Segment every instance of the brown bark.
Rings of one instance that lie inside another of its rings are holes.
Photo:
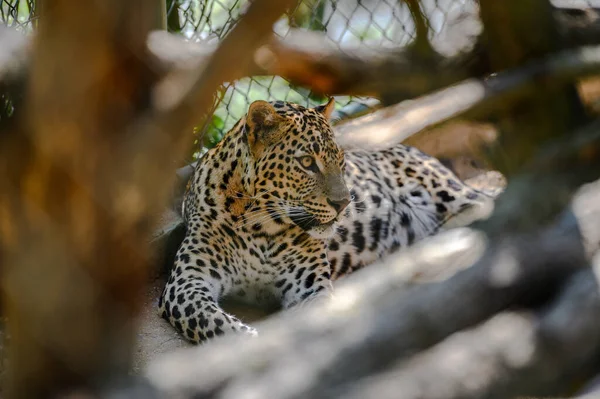
[[[162,76],[155,59],[146,50],[147,33],[154,27],[157,9],[144,0],[96,2],[56,0],[46,2],[39,32],[33,46],[32,72],[26,98],[27,118],[0,135],[0,247],[3,297],[11,337],[6,392],[8,398],[49,397],[61,391],[97,386],[127,375],[140,296],[147,280],[150,255],[149,239],[159,214],[169,199],[175,175],[173,159],[181,157],[190,145],[191,128],[196,120],[212,104],[212,95],[220,83],[245,72],[255,50],[270,35],[272,24],[292,1],[256,1],[209,61],[188,92],[165,108],[153,100],[152,90]]]
[[[151,28],[152,8],[142,6],[143,1],[97,3],[57,1],[46,4],[33,50],[32,69],[27,97],[28,117],[18,128],[5,135],[2,145],[1,199],[3,259],[2,285],[9,332],[12,338],[8,350],[10,367],[6,386],[8,398],[48,397],[61,390],[92,382],[91,377],[101,380],[128,370],[131,343],[135,329],[132,318],[138,310],[138,297],[144,284],[146,259],[143,253],[145,237],[142,225],[147,207],[155,207],[161,202],[125,203],[118,197],[136,198],[141,188],[136,181],[136,172],[124,158],[123,134],[149,94],[148,89],[155,81],[145,49],[145,36]],[[125,28],[117,23],[118,14],[132,22]],[[119,45],[111,39],[120,36]],[[131,206],[140,210],[132,214]]]
[[[499,118],[499,124],[501,131],[501,142],[492,160],[503,173],[510,175],[520,169],[526,161],[531,158],[541,142],[560,137],[568,132],[585,124],[586,116],[580,99],[572,82],[550,87],[541,84],[520,101],[512,104]],[[483,38],[490,53],[491,66],[496,72],[520,66],[532,60],[545,57],[564,48],[565,42],[556,23],[550,2],[542,0],[514,0],[499,2],[492,0],[480,1],[480,15],[485,27]],[[521,105],[525,102],[529,105],[525,108]]]

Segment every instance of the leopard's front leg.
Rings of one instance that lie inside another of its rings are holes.
[[[274,287],[275,293],[280,300],[283,308],[285,309],[306,303],[318,298],[330,296],[332,292],[331,271],[330,265],[327,259],[325,249],[316,253],[309,252],[310,256],[303,255],[298,253],[294,250],[282,258],[278,263],[280,272],[274,282]],[[307,260],[302,262],[303,258]]]
[[[257,334],[255,329],[245,324],[239,319],[223,310],[219,305],[218,300],[231,290],[233,276],[225,274],[222,270],[216,270],[214,266],[215,262],[205,255],[199,256],[198,251],[192,252],[189,244],[190,238],[186,237],[178,251],[174,268],[159,301],[159,314],[168,321],[189,340],[196,343],[202,342],[217,336],[238,332],[253,335]]]

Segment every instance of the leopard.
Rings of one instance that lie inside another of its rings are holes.
[[[247,112],[222,139],[199,159],[185,192],[182,213],[186,226],[186,234],[176,254],[174,264],[158,303],[158,313],[191,343],[202,343],[220,336],[234,334],[258,335],[257,329],[221,308],[223,298],[232,298],[240,302],[289,309],[332,294],[334,282],[388,255],[446,229],[465,225],[490,215],[495,196],[468,186],[438,160],[413,147],[399,144],[383,150],[354,149],[345,151],[337,143],[330,119],[335,106],[334,98],[325,104],[310,108],[289,102],[256,100],[250,105]]]

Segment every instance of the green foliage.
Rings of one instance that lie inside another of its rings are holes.
[[[207,128],[202,136],[202,143],[205,148],[213,148],[221,139],[223,135],[224,126],[224,122],[222,118],[215,114],[211,117],[211,121],[208,125]]]
[[[326,31],[326,27],[324,23],[324,17],[326,1],[322,0],[306,0],[301,2],[296,9],[288,14],[289,27],[302,28],[314,31]]]
[[[182,26],[178,10],[182,5],[182,0],[166,0],[167,22],[167,31],[175,33],[181,33],[182,29]]]
[[[0,93],[0,122],[7,120],[13,114],[14,110],[13,104],[9,96],[4,94]]]

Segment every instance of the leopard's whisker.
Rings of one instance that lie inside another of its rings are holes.
[[[233,191],[232,195],[233,194],[236,195],[236,198],[245,199],[255,199],[260,196],[271,192],[275,190],[275,189],[268,190],[266,189],[264,190],[259,192],[252,196],[246,194],[238,191]]]
[[[250,214],[245,214],[242,220],[239,221],[236,225],[240,227],[247,224],[254,222],[256,220],[260,219],[261,217],[265,217],[270,216],[272,211],[270,210],[260,210]]]
[[[268,214],[264,214],[266,215],[261,215],[256,217],[249,220],[245,220],[244,223],[240,223],[235,227],[240,228],[245,227],[250,225],[259,223],[259,224],[269,220],[272,217]]]
[[[362,200],[355,200],[352,196],[351,199],[351,203],[357,204],[365,202],[367,199],[366,195]]]
[[[242,220],[244,223],[247,222],[251,221],[270,214],[269,211],[260,211],[262,212],[258,212],[251,215],[245,216],[244,217]]]
[[[270,218],[277,218],[288,215],[282,208],[275,206],[265,209],[260,209],[249,215],[245,215],[243,224],[239,223],[238,222],[237,227],[243,227],[249,224],[257,223],[261,222]]]

